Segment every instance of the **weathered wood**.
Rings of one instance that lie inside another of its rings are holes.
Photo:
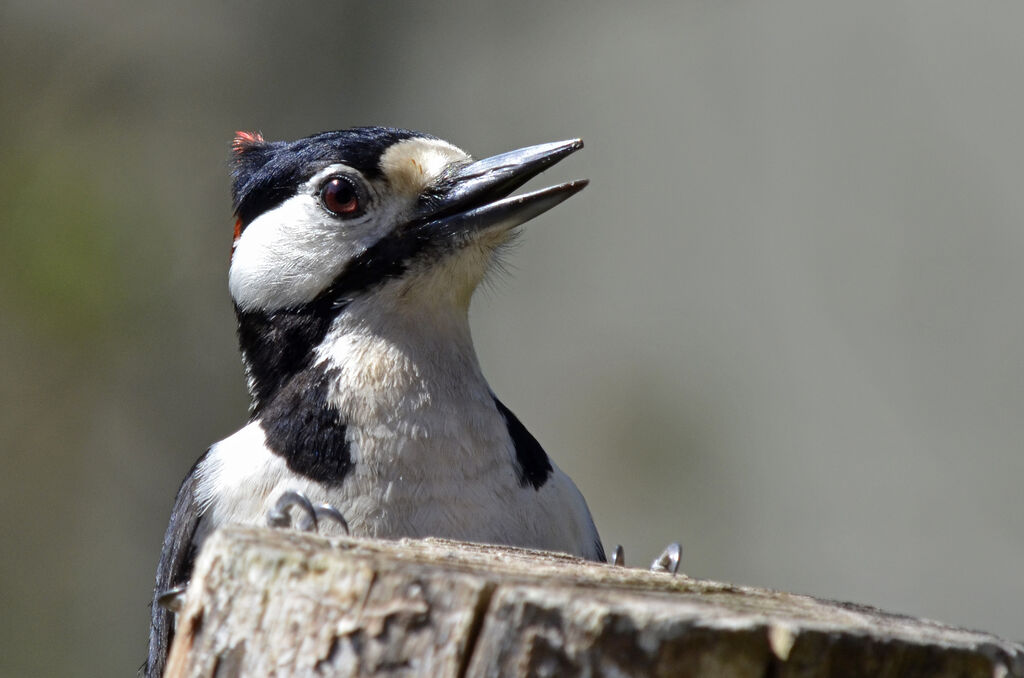
[[[584,562],[557,554],[435,540],[389,542],[359,539],[327,539],[281,530],[229,528],[211,537],[198,560],[165,675],[171,678],[207,676],[502,676],[762,676],[1024,677],[1024,646],[988,635],[854,605],[824,601],[805,596]]]

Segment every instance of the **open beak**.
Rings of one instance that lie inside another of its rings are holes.
[[[577,180],[510,197],[511,193],[535,176],[583,146],[582,139],[542,144],[508,152],[466,164],[453,166],[440,177],[431,191],[423,197],[417,211],[416,225],[435,236],[445,234],[455,237],[485,230],[502,232],[516,227],[545,212],[580,191],[588,184],[588,180]]]

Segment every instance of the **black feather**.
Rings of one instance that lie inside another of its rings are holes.
[[[158,606],[157,599],[167,590],[185,583],[190,579],[196,553],[193,539],[201,518],[195,497],[196,469],[210,451],[206,452],[193,466],[180,487],[176,497],[170,521],[164,538],[160,561],[157,569],[152,608],[148,658],[144,670],[145,678],[158,678],[162,675],[174,632],[173,625],[173,613]]]
[[[244,311],[236,306],[239,345],[247,368],[253,401],[252,414],[254,418],[259,415],[269,399],[298,374],[308,368],[314,355],[313,349],[322,342],[337,312],[330,303],[315,302],[292,309],[284,309],[272,312],[256,311]]]
[[[335,379],[334,371],[311,368],[295,376],[268,404],[260,417],[260,424],[265,432],[267,445],[272,452],[281,456],[292,471],[315,481],[329,485],[338,485],[344,480],[352,465],[346,427],[337,409],[327,401],[329,383]]]
[[[521,486],[532,485],[537,491],[544,485],[553,472],[553,468],[548,456],[534,436],[530,433],[520,421],[497,397],[492,394],[496,407],[506,421],[507,429],[515,447],[517,472],[518,478]]]
[[[343,163],[359,171],[369,179],[381,176],[379,161],[384,151],[396,142],[411,138],[436,138],[429,135],[409,130],[384,127],[356,127],[344,130],[325,132],[291,142],[267,142],[249,143],[235,147],[232,170],[234,209],[243,229],[259,215],[280,204],[295,193],[297,186],[326,166],[336,163]]]

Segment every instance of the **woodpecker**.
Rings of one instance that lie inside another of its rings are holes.
[[[456,146],[428,134],[386,127],[361,127],[322,133],[292,142],[266,141],[260,134],[239,132],[234,140],[232,163],[235,228],[228,282],[238,321],[238,337],[252,402],[247,425],[214,445],[196,462],[178,491],[158,564],[146,676],[160,676],[173,633],[171,613],[155,604],[163,593],[188,582],[197,550],[212,531],[225,524],[265,524],[279,496],[288,492],[338,509],[353,535],[383,538],[436,537],[554,550],[604,562],[603,547],[583,495],[485,381],[471,340],[468,311],[472,295],[517,227],[579,192],[588,183],[582,179],[515,196],[515,189],[584,145],[579,139],[533,146],[476,161]],[[327,533],[341,529],[323,521]]]

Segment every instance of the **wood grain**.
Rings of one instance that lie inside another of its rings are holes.
[[[1024,646],[989,635],[864,607],[792,594],[591,563],[559,554],[438,540],[385,541],[343,538],[327,539],[285,530],[228,528],[212,536],[198,559],[165,675],[171,678],[263,676],[502,677],[533,676],[763,676],[1024,677]]]

